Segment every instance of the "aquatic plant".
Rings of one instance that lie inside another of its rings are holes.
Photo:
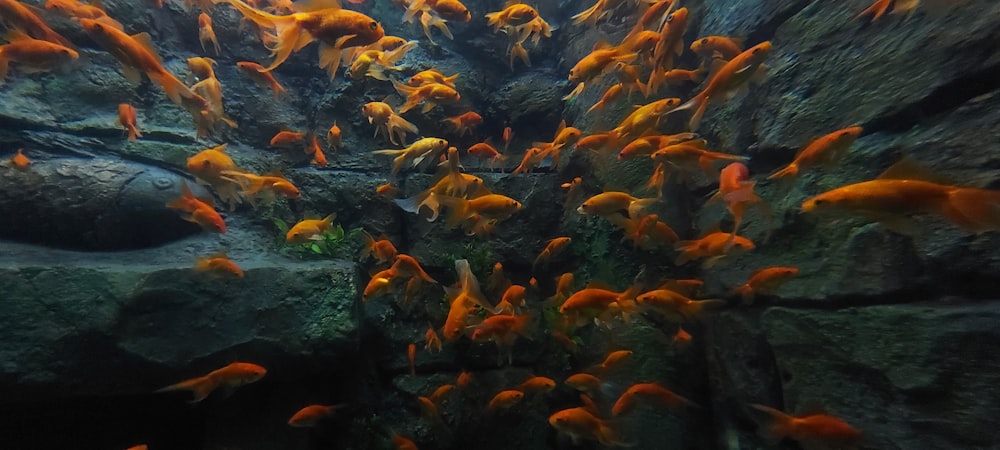
[[[320,235],[320,239],[301,244],[287,244],[284,237],[290,228],[290,224],[279,218],[271,218],[272,222],[279,231],[276,246],[279,253],[286,255],[294,255],[301,258],[319,257],[336,258],[351,258],[361,249],[358,237],[362,232],[363,228],[353,228],[346,230],[339,224],[334,225],[331,230],[325,231]]]

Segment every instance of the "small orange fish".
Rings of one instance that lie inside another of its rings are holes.
[[[800,170],[819,165],[828,165],[839,160],[860,135],[863,130],[861,126],[854,126],[838,130],[816,139],[797,153],[794,160],[784,168],[769,176],[768,179],[791,177],[797,176]]]
[[[398,145],[404,145],[407,133],[418,134],[418,128],[394,112],[393,108],[389,104],[382,102],[370,102],[362,106],[362,113],[375,128],[374,138],[378,138],[380,133],[384,133],[391,143]]]
[[[430,400],[436,404],[439,404],[442,399],[457,386],[450,384],[444,384],[435,389],[433,393],[429,397]]]
[[[419,450],[415,443],[411,440],[402,436],[394,434],[391,439],[393,444],[397,450]]]
[[[100,2],[96,1],[90,4],[86,4],[76,0],[48,0],[45,4],[45,9],[51,11],[55,11],[76,19],[82,19],[84,18],[98,20],[108,25],[120,30],[124,28],[121,23],[109,17]]]
[[[140,444],[128,448],[128,449],[125,450],[148,450],[148,445],[144,444]]]
[[[332,416],[339,407],[338,405],[323,405],[315,404],[304,407],[294,414],[288,421],[288,425],[295,427],[314,427],[324,419]]]
[[[205,201],[194,196],[185,182],[182,186],[182,196],[179,198],[168,203],[166,207],[177,210],[182,214],[183,219],[197,224],[205,230],[222,233],[226,233],[226,226],[223,219],[218,213],[212,205],[209,198]]]
[[[473,145],[467,149],[467,154],[476,158],[485,159],[490,161],[490,170],[494,167],[497,162],[505,160],[505,156],[500,153],[492,146],[486,142],[481,142]]]
[[[676,410],[695,405],[685,398],[663,387],[656,383],[638,383],[628,388],[618,399],[615,403],[612,409],[612,415],[617,416],[629,412],[635,405],[636,397],[648,400],[652,400]]]
[[[214,31],[211,17],[207,13],[203,12],[198,16],[199,32],[199,40],[204,51],[207,51],[205,47],[206,42],[213,44],[215,55],[220,55],[221,49]]]
[[[336,121],[335,121],[328,131],[327,136],[327,143],[330,148],[336,149],[342,146],[342,132]]]
[[[530,378],[523,382],[514,389],[524,392],[525,394],[530,393],[534,394],[541,393],[546,393],[552,391],[556,386],[556,382],[550,378],[540,376],[536,376]]]
[[[284,130],[276,134],[271,140],[269,145],[272,147],[287,148],[292,148],[303,143],[305,139],[305,134],[303,133]]]
[[[441,353],[442,349],[442,343],[440,339],[433,326],[429,326],[429,327],[425,334],[425,350]]]
[[[667,15],[654,48],[652,59],[653,67],[647,82],[648,93],[656,93],[663,82],[664,71],[673,69],[677,58],[683,54],[684,48],[684,36],[688,22],[689,16],[687,8],[683,7]]]
[[[397,254],[396,260],[390,268],[397,274],[409,277],[417,277],[429,283],[438,283],[427,274],[416,259],[408,255],[399,253],[401,254]]]
[[[734,58],[742,52],[744,39],[724,36],[706,36],[695,40],[690,47],[692,51],[700,56],[703,60],[710,61],[714,58],[720,58],[728,61]]]
[[[31,164],[31,161],[23,154],[23,149],[19,149],[16,154],[12,157],[10,161],[14,168],[21,171],[27,171]]]
[[[643,215],[642,212],[660,199],[654,198],[636,198],[624,192],[610,191],[593,196],[582,203],[577,209],[578,213],[586,215],[595,215],[606,217],[619,212],[624,211],[628,212],[629,217],[635,218]]]
[[[559,432],[569,436],[573,441],[578,442],[584,439],[595,440],[605,446],[630,446],[630,444],[620,441],[617,430],[608,423],[596,416],[596,409],[588,406],[567,409],[559,411],[551,415],[548,423]]]
[[[734,293],[740,295],[744,304],[751,304],[756,295],[769,295],[774,293],[777,289],[799,273],[799,269],[794,267],[769,267],[756,271],[751,275],[746,283],[734,289]]]
[[[79,59],[79,54],[71,48],[44,40],[33,39],[18,31],[9,32],[7,38],[10,42],[4,45],[0,45],[0,85],[5,81],[11,62],[22,68],[24,73],[51,71],[68,64]],[[0,13],[4,12],[0,7]]]
[[[409,363],[410,373],[411,376],[415,376],[416,372],[415,360],[416,356],[416,343],[410,343],[407,348],[407,355]]]
[[[306,150],[308,154],[312,155],[311,163],[317,166],[321,167],[325,167],[327,164],[327,159],[318,142],[318,140],[315,134],[311,133],[310,139],[310,143]]]
[[[134,107],[127,103],[123,103],[118,105],[118,122],[125,130],[128,135],[129,141],[134,141],[138,138],[143,137],[137,126],[137,113]]]
[[[532,266],[534,271],[540,268],[542,270],[547,270],[551,259],[560,255],[573,240],[569,237],[558,237],[548,241],[546,245],[536,258]]]
[[[365,302],[374,297],[386,293],[391,289],[393,280],[396,276],[396,272],[391,269],[386,269],[373,275],[363,291],[362,300]]]
[[[806,449],[855,448],[860,442],[862,438],[862,433],[841,419],[827,414],[816,414],[800,417],[791,416],[776,409],[757,404],[751,404],[752,408],[767,414],[767,420],[760,420],[760,434],[770,441],[775,442],[785,438],[789,438],[798,442]]]
[[[36,13],[37,9],[29,6],[31,5],[15,0],[0,0],[0,14],[4,19],[5,23],[14,29],[23,30],[26,34],[35,39],[43,40],[68,47],[72,47],[72,43],[68,40],[50,28],[42,18]]]
[[[463,388],[469,386],[472,382],[472,374],[466,371],[462,371],[458,376],[456,384],[459,388]]]
[[[238,278],[243,278],[244,274],[243,270],[231,260],[227,257],[225,253],[220,253],[212,256],[198,259],[195,266],[195,271],[208,272],[235,276]]]
[[[720,199],[726,203],[728,211],[734,217],[733,234],[738,232],[747,209],[752,206],[758,206],[771,221],[771,209],[754,192],[755,182],[750,179],[749,169],[743,163],[735,162],[725,167],[720,173],[718,192],[709,199],[707,203]]]
[[[647,292],[636,297],[637,304],[658,311],[670,320],[678,323],[696,317],[704,311],[714,310],[724,306],[725,302],[717,299],[703,300],[693,300],[679,293],[666,289],[659,289]]]
[[[294,199],[301,198],[301,193],[295,185],[290,181],[279,175],[272,175],[258,176],[253,174],[230,170],[221,172],[223,179],[229,181],[237,183],[242,190],[243,195],[255,208],[258,197],[267,203],[273,202],[277,195],[289,199]],[[216,186],[217,191],[220,188]]]
[[[587,110],[587,114],[597,109],[599,111],[604,109],[609,104],[620,98],[624,91],[624,87],[622,83],[618,83],[609,87],[604,93],[599,100]]]
[[[405,113],[422,102],[424,103],[421,113],[426,114],[436,106],[456,103],[461,99],[461,95],[453,88],[444,84],[434,83],[429,83],[416,87],[411,86],[392,80],[392,82],[397,92],[406,99],[405,103],[400,107],[399,112],[401,114]]]
[[[534,8],[526,4],[520,3],[513,3],[504,8],[502,11],[487,13],[488,26],[492,26],[495,32],[505,27],[517,27],[528,23],[538,17],[538,11]]]
[[[586,373],[578,373],[573,375],[572,375],[565,380],[565,384],[579,391],[592,394],[596,393],[600,393],[603,382],[596,376]]]
[[[502,139],[504,144],[504,153],[508,152],[509,145],[513,137],[513,133],[511,127],[508,126],[504,128],[502,135]]]
[[[332,229],[332,222],[335,218],[337,214],[331,214],[323,219],[306,219],[299,222],[290,229],[286,234],[286,242],[289,244],[300,244],[323,239],[323,233]]]
[[[518,403],[524,398],[524,392],[517,390],[507,390],[497,393],[490,401],[487,410],[490,412],[496,412],[499,410],[503,410],[508,409]]]
[[[260,380],[267,372],[265,368],[252,363],[234,362],[220,369],[210,372],[208,375],[191,379],[157,390],[156,393],[183,390],[190,390],[193,394],[192,404],[202,401],[216,389],[221,387],[232,389]]]
[[[696,110],[689,121],[690,132],[696,130],[710,102],[715,101],[723,101],[751,81],[760,81],[767,67],[763,65],[764,60],[770,55],[772,46],[770,41],[765,41],[741,53],[728,62],[715,72],[704,89],[690,100],[672,111],[678,111],[690,109]]]
[[[378,263],[383,264],[392,262],[396,259],[398,252],[395,246],[388,239],[384,237],[377,241],[367,232],[362,232],[362,237],[364,240],[364,245],[361,252],[361,260],[363,261],[370,257],[375,258]]]
[[[483,123],[483,118],[477,113],[473,111],[469,111],[458,116],[450,117],[443,120],[443,122],[447,123],[457,134],[460,137],[464,136],[467,132],[471,134],[474,129]]]
[[[455,81],[459,76],[459,74],[455,74],[451,76],[444,76],[442,73],[435,69],[428,69],[414,75],[408,79],[408,85],[416,87],[431,83],[437,83],[446,85],[455,88]]]
[[[248,61],[240,61],[235,64],[253,80],[259,84],[269,87],[273,92],[274,97],[277,98],[287,91],[276,79],[271,72],[266,71],[263,66],[257,63]]]
[[[679,327],[672,339],[672,343],[678,351],[684,351],[691,346],[692,337],[689,333],[682,328]]]
[[[627,359],[633,355],[633,351],[627,350],[619,350],[610,352],[602,362],[598,365],[595,368],[598,373],[606,375],[607,373],[616,369]]]
[[[376,188],[376,194],[384,198],[391,200],[397,198],[399,193],[399,188],[395,187],[390,184],[386,183],[386,184],[381,185]]]

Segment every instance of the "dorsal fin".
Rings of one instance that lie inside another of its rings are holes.
[[[918,163],[915,159],[910,156],[905,156],[881,173],[877,178],[878,179],[916,180],[948,185],[956,185],[955,181],[947,177],[936,174]]]
[[[557,136],[566,128],[567,124],[565,119],[562,119],[554,135],[555,136]]]
[[[153,44],[149,33],[145,32],[142,32],[131,35],[134,41],[138,43],[147,50],[155,57],[157,61],[162,63],[160,57]]]
[[[339,0],[303,0],[298,2],[294,3],[294,10],[297,12],[309,12],[326,9],[342,9]]]
[[[220,145],[215,147],[210,148],[210,150],[212,150],[217,151],[221,153],[225,153],[228,145],[227,143],[224,143]]]
[[[14,28],[12,28],[5,33],[3,37],[7,42],[11,43],[19,40],[32,39],[29,35],[22,31]]]
[[[601,415],[599,410],[595,402],[588,396],[584,394],[580,394],[580,399],[583,404],[583,408],[592,414],[596,417],[600,417]]]
[[[106,11],[105,7],[103,5],[101,0],[91,0],[90,5],[91,6],[99,9],[102,11]]]
[[[614,288],[608,284],[602,281],[598,280],[590,280],[585,287],[585,289],[601,289],[610,291],[614,291]]]
[[[592,51],[594,51],[606,49],[614,47],[607,41],[603,37],[596,42],[595,43],[592,49]]]

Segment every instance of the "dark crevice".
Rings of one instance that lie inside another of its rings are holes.
[[[783,24],[796,15],[813,2],[810,0],[800,0],[785,10],[776,12],[768,21],[763,23],[756,29],[747,34],[747,44],[750,46],[773,39],[778,30]]]
[[[904,132],[926,119],[947,113],[961,106],[970,100],[1000,89],[1000,63],[954,79],[949,82],[937,87],[921,100],[905,107],[891,114],[876,118],[863,125],[865,135],[883,131],[892,132]]]

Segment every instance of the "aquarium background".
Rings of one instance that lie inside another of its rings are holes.
[[[228,114],[238,125],[198,139],[189,115],[147,79],[135,88],[122,75],[119,63],[70,20],[48,11],[40,15],[80,48],[81,59],[68,70],[29,75],[12,66],[0,94],[0,359],[0,449],[124,449],[144,443],[151,449],[393,449],[392,435],[406,436],[422,449],[527,449],[602,448],[591,438],[575,442],[547,423],[552,413],[582,404],[564,379],[598,364],[614,349],[634,352],[592,396],[623,442],[642,449],[705,449],[826,448],[788,439],[772,443],[758,435],[760,416],[749,404],[765,404],[795,415],[823,412],[841,418],[864,433],[858,449],[999,449],[1000,319],[1000,241],[995,231],[971,234],[932,214],[916,217],[919,233],[908,236],[856,216],[818,217],[800,214],[799,206],[807,197],[872,178],[906,155],[960,186],[1000,189],[1000,2],[969,0],[941,9],[857,19],[870,0],[680,0],[689,11],[684,47],[703,35],[744,36],[747,46],[772,41],[766,81],[709,108],[697,132],[716,151],[746,156],[757,191],[773,214],[749,211],[740,232],[758,246],[704,269],[697,261],[677,266],[674,248],[636,249],[618,228],[602,218],[577,214],[561,185],[581,176],[584,198],[610,189],[640,194],[654,168],[650,159],[617,160],[615,152],[563,151],[557,169],[551,160],[529,173],[510,174],[534,141],[550,141],[562,119],[587,135],[611,129],[636,106],[667,96],[687,100],[701,89],[694,83],[671,86],[644,100],[639,93],[587,115],[614,77],[601,78],[571,102],[561,99],[574,88],[566,74],[601,39],[617,44],[634,25],[640,10],[629,1],[593,26],[572,24],[571,17],[593,4],[585,0],[530,2],[556,30],[528,49],[532,66],[508,65],[508,37],[489,28],[483,15],[504,8],[500,1],[469,0],[470,23],[449,22],[453,41],[432,30],[436,46],[388,0],[344,5],[378,20],[388,34],[418,41],[395,80],[432,67],[457,78],[460,103],[403,114],[426,136],[442,136],[461,151],[487,138],[499,148],[505,126],[514,132],[502,171],[462,154],[462,166],[494,191],[520,201],[523,208],[481,237],[405,212],[375,191],[387,182],[414,196],[435,181],[433,168],[390,174],[392,159],[371,151],[399,147],[374,134],[360,108],[370,101],[403,102],[388,81],[329,76],[317,66],[316,43],[296,52],[273,73],[289,92],[279,99],[238,71],[235,61],[271,62],[270,53],[230,5],[215,5],[210,12],[223,52],[206,55],[198,39],[198,8],[174,2],[103,0],[108,13],[130,32],[148,31],[166,67],[184,80],[189,56],[212,56]],[[574,272],[576,291],[593,281],[621,291],[638,281],[697,278],[705,281],[698,299],[726,299],[726,306],[682,322],[692,339],[688,347],[676,343],[677,323],[646,312],[606,327],[585,324],[574,331],[575,352],[549,334],[556,276]],[[513,283],[527,286],[534,331],[514,343],[510,364],[496,345],[458,338],[438,353],[424,350],[425,330],[443,325],[450,300],[441,287],[456,283],[455,260],[466,259],[483,286],[498,261]],[[238,167],[258,173],[281,172],[303,192],[302,198],[228,209],[216,201],[229,229],[223,234],[204,232],[164,206],[194,182],[185,164],[198,151],[224,143]],[[361,300],[376,263],[360,260],[358,229],[390,239],[401,252],[413,256],[439,284],[426,284],[405,304],[401,292]],[[700,176],[667,184],[658,215],[684,239],[695,239],[714,226],[733,227],[724,204],[704,205],[718,181]],[[840,162],[805,172],[789,184],[766,179],[813,139],[854,124],[865,130]],[[237,360],[261,364],[269,371],[261,380],[192,405],[188,393],[153,393],[161,388],[217,369]],[[283,129],[324,134],[335,121],[343,131],[343,148],[327,150],[328,166],[314,167],[306,153],[269,148],[270,138]],[[646,403],[626,417],[610,418],[609,408],[625,389],[639,382],[657,382],[698,405],[680,410]],[[321,251],[285,245],[283,226],[333,213],[344,237]],[[757,269],[771,266],[797,266],[799,275],[748,306],[729,293]],[[491,397],[535,375],[550,377],[558,386],[502,411],[486,411]],[[196,259],[223,251],[246,272],[240,279],[192,271]],[[427,417],[418,400],[466,371],[474,382],[443,397],[439,418]],[[343,405],[315,428],[290,428],[288,418],[308,404]],[[133,104],[144,137],[130,143],[116,123],[118,103]],[[473,109],[485,120],[470,136],[451,133],[440,121]],[[532,264],[548,240],[561,236],[573,238],[565,253],[540,270]],[[661,130],[684,131],[689,113],[665,115]],[[21,147],[32,161],[29,171],[17,170],[6,162]],[[699,59],[686,49],[676,66],[695,69]],[[416,343],[415,374],[410,373],[406,347]]]

